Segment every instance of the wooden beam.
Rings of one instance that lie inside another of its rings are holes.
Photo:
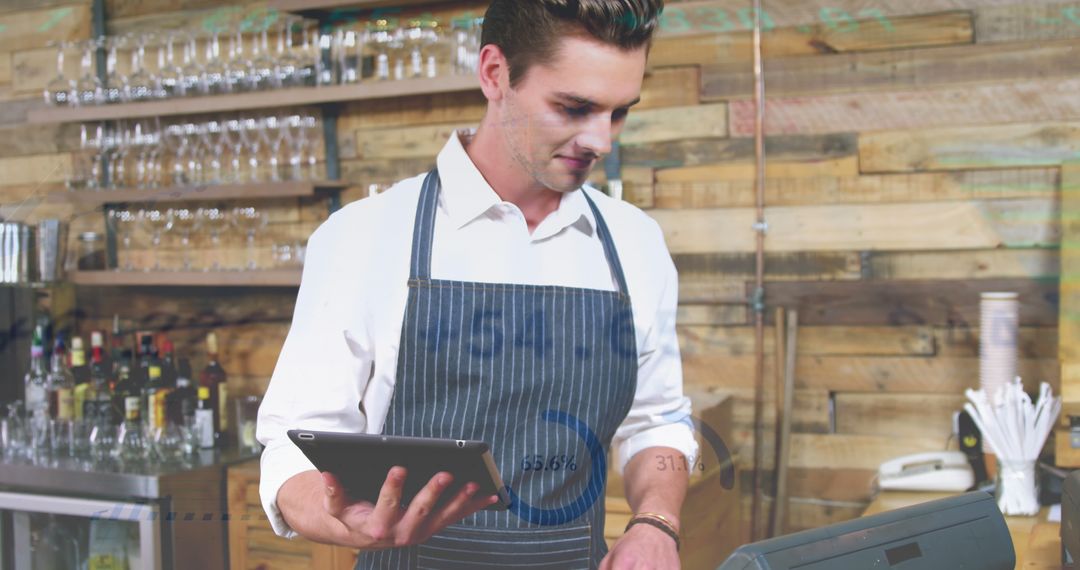
[[[769,161],[766,165],[766,179],[781,178],[856,177],[859,173],[857,156],[844,156],[839,158],[798,161]],[[670,183],[728,181],[753,181],[756,177],[756,166],[749,162],[729,162],[724,163],[665,169],[657,171],[657,182]]]
[[[727,106],[722,103],[679,107],[669,107],[631,112],[619,139],[623,145],[636,145],[698,138],[721,137],[727,136]]]
[[[773,206],[840,204],[865,204],[1018,198],[1056,198],[1059,193],[1058,168],[1048,168],[871,175],[846,174],[850,157],[831,161],[816,161],[805,163],[778,163],[772,177],[767,170],[766,189],[766,204]],[[754,205],[754,184],[752,176],[744,177],[746,165],[718,165],[658,170],[654,193],[655,207],[668,209],[750,207]],[[835,174],[827,173],[834,168]]]
[[[1070,40],[955,46],[881,52],[862,52],[803,57],[772,58],[764,70],[769,96],[793,96],[814,94],[912,90],[979,82],[1007,83],[1017,81],[1074,77],[1080,70],[1080,64],[1075,56],[1075,42]],[[702,100],[726,100],[753,97],[753,70],[744,64],[722,63],[702,67]]]
[[[889,251],[924,250],[983,249],[1001,247],[1034,247],[1058,244],[1060,240],[1055,219],[1056,205],[1052,200],[1006,200],[969,202],[923,202],[895,204],[837,205],[768,208],[766,214],[770,226],[765,247],[771,252],[876,250]],[[648,212],[663,228],[667,245],[672,253],[750,252],[754,250],[754,236],[751,230],[755,214],[752,208],[677,210],[652,210]]]
[[[622,148],[623,164],[656,168],[672,168],[729,162],[744,162],[752,160],[754,151],[752,139],[701,138],[639,145],[628,145]],[[773,137],[766,140],[766,151],[772,160],[795,161],[826,160],[857,155],[857,143],[854,134],[820,136]]]
[[[748,310],[745,304],[731,305],[699,304],[680,304],[677,310],[677,323],[691,325],[746,325]]]
[[[1016,291],[1020,296],[1020,326],[1056,326],[1058,321],[1058,284],[1056,280],[1018,279],[988,279],[850,282],[780,282],[767,284],[766,301],[768,306],[799,307],[800,321],[807,325],[950,325],[973,326],[979,322],[979,297],[982,292],[997,291]]]
[[[50,8],[9,13],[0,15],[0,27],[4,32],[0,36],[0,52],[7,52],[46,47],[50,41],[70,41],[86,39],[91,36],[91,12],[89,3],[81,3]],[[55,70],[55,56],[51,68]]]
[[[766,100],[765,115],[766,135],[818,134],[928,128],[933,127],[1070,120],[1080,118],[1080,102],[1075,94],[1080,88],[1080,79],[1064,78],[1048,80],[1020,81],[997,84],[954,86],[932,90],[924,89],[889,92],[866,92],[771,98]],[[755,106],[752,100],[740,99],[730,103],[730,127],[732,137],[754,137]]]
[[[878,132],[861,135],[859,139],[860,166],[864,173],[908,172],[934,170],[968,170],[972,169],[1047,166],[1056,166],[1080,156],[1080,122],[1058,122],[1046,123],[1012,124]]]
[[[862,273],[861,256],[853,252],[826,253],[813,252],[767,253],[765,261],[767,280],[822,280],[859,279]],[[677,254],[673,257],[680,276],[680,282],[706,280],[710,281],[735,279],[750,280],[755,276],[756,256],[752,253],[712,253],[708,254]]]
[[[933,331],[933,343],[936,348],[936,355],[943,357],[957,357],[974,358],[979,356],[980,350],[979,329],[974,327],[949,326],[951,327],[936,327]],[[1050,359],[1058,356],[1058,327],[1020,327],[1018,331],[1018,357],[1026,359]],[[1063,373],[1062,380],[1067,377]]]
[[[639,110],[678,106],[687,106],[699,104],[700,100],[701,75],[699,66],[692,66],[672,67],[647,70],[643,84],[640,102],[633,108]]]
[[[1066,39],[1080,37],[1080,27],[1077,23],[1076,5],[1072,2],[1041,2],[1000,5],[987,5],[979,7],[976,12],[976,39],[980,43],[1021,42],[1021,41]]]

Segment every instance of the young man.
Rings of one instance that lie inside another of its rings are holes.
[[[489,108],[475,134],[455,133],[438,156],[436,171],[401,182],[385,194],[349,205],[334,215],[312,235],[293,322],[259,414],[259,439],[267,446],[262,458],[261,499],[277,533],[361,549],[357,568],[555,568],[562,569],[677,568],[678,517],[687,486],[687,472],[664,468],[697,454],[684,397],[674,320],[678,279],[658,225],[639,210],[581,185],[623,127],[629,110],[639,98],[649,45],[663,0],[493,0],[485,18],[478,77]],[[472,483],[451,499],[440,497],[452,478],[438,473],[406,508],[400,505],[405,470],[391,469],[377,503],[350,503],[333,475],[320,475],[283,434],[293,428],[487,441],[515,502],[510,511],[478,511],[496,498],[476,495]],[[635,522],[609,553],[604,541],[603,456],[614,445]]]

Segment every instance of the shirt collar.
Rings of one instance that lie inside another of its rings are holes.
[[[484,178],[466,152],[462,138],[474,136],[474,129],[454,132],[438,155],[437,163],[442,185],[439,202],[455,228],[460,229],[503,201]],[[549,237],[570,226],[576,227],[582,231],[591,234],[595,225],[595,219],[583,193],[584,189],[580,188],[575,191],[563,194],[558,208],[539,225],[533,235],[534,240]]]

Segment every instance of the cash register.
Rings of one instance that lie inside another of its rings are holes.
[[[875,569],[902,570],[1014,570],[1016,557],[1006,522],[993,497],[986,492],[973,492],[890,511],[824,527],[741,546],[717,570],[830,570]]]

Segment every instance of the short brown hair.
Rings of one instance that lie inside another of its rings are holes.
[[[605,43],[627,50],[649,45],[663,8],[663,0],[493,0],[485,14],[481,41],[482,45],[493,44],[499,46],[509,62],[511,86],[515,86],[532,65],[548,63],[554,59],[560,37],[575,33],[584,33]]]

